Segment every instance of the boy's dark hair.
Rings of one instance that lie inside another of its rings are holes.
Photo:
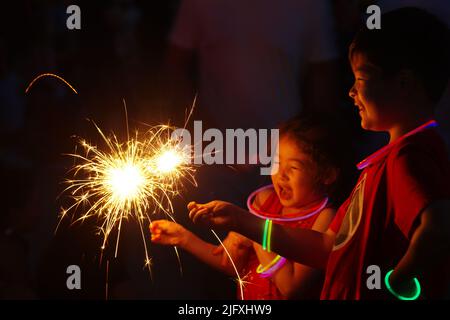
[[[325,192],[327,192],[332,201],[339,204],[345,199],[353,184],[353,174],[354,170],[352,150],[348,131],[341,120],[336,117],[327,116],[323,114],[310,114],[306,115],[300,115],[289,120],[279,126],[279,138],[290,138],[300,147],[303,152],[311,156],[312,160],[317,164],[319,172],[317,182],[321,184],[323,180],[330,171],[330,169],[336,169],[338,174],[336,180],[331,184],[327,186]]]
[[[381,16],[381,29],[368,30],[365,26],[358,32],[349,48],[349,55],[350,61],[355,53],[360,53],[366,56],[371,63],[380,68],[385,76],[391,76],[403,69],[410,69],[422,83],[425,91],[428,96],[434,103],[438,102],[446,87],[449,77],[449,63],[450,59],[449,46],[449,34],[447,26],[440,21],[433,15],[422,9],[407,7],[389,12]]]

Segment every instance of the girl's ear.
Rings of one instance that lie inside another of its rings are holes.
[[[337,179],[339,175],[340,171],[338,168],[329,168],[327,171],[325,176],[324,177],[323,183],[327,186],[329,186],[336,182]]]

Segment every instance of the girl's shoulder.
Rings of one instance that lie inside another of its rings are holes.
[[[270,197],[272,197],[276,194],[274,190],[275,189],[266,189],[257,193],[257,194],[253,203],[253,204],[256,208],[260,209]]]
[[[315,221],[313,226],[312,229],[316,231],[325,232],[328,228],[334,218],[336,213],[336,209],[333,207],[328,207],[328,206],[322,210],[318,215],[316,220]]]

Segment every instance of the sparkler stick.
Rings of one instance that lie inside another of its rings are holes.
[[[236,274],[239,285],[241,297],[242,300],[244,300],[243,285],[244,287],[243,281],[240,276],[236,266],[233,260],[226,247],[220,239],[216,233],[212,228],[211,231],[216,238],[217,238],[219,242],[222,246],[229,259]]]

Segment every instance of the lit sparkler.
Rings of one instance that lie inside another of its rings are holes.
[[[76,153],[68,155],[79,161],[71,170],[74,179],[65,180],[68,185],[64,192],[70,192],[74,203],[69,207],[61,210],[60,221],[71,212],[74,216],[80,206],[89,208],[81,215],[73,223],[95,216],[101,221],[99,231],[103,236],[102,251],[106,246],[113,229],[117,228],[117,235],[115,249],[115,256],[117,256],[122,222],[131,218],[138,220],[145,251],[145,265],[151,273],[150,260],[144,233],[144,226],[151,222],[150,213],[164,212],[174,221],[172,215],[173,211],[172,198],[178,195],[183,181],[187,180],[196,185],[194,175],[195,169],[191,164],[191,146],[181,144],[179,139],[172,139],[171,135],[175,128],[167,125],[152,126],[141,138],[137,132],[134,137],[124,142],[120,142],[114,133],[108,138],[94,122],[95,127],[102,138],[107,147],[104,151],[81,138],[79,144],[84,151],[84,155]],[[54,74],[46,73],[38,76],[30,83],[26,90],[26,94],[36,81],[44,77],[53,77],[62,81],[77,94],[76,90],[64,79]],[[243,299],[243,286],[245,282],[241,279],[233,261],[228,251],[215,232],[211,230],[223,247],[235,270]],[[196,99],[194,99],[193,105],[187,118],[186,124],[192,114]],[[128,118],[126,121],[128,135]]]
[[[196,185],[193,174],[195,170],[191,163],[191,153],[190,146],[182,145],[180,139],[172,139],[171,135],[175,128],[167,125],[160,125],[152,127],[142,136],[137,133],[130,139],[128,131],[128,119],[126,115],[127,134],[129,139],[120,143],[116,135],[106,136],[98,126],[94,124],[106,147],[104,151],[83,139],[78,142],[85,154],[74,153],[69,155],[79,162],[69,171],[73,172],[73,178],[66,181],[68,185],[64,192],[70,192],[74,204],[61,210],[60,222],[67,215],[71,213],[75,216],[80,206],[87,208],[85,212],[76,218],[74,222],[81,221],[93,216],[100,220],[99,231],[103,236],[102,250],[104,249],[113,230],[117,229],[117,235],[115,251],[117,257],[122,221],[134,218],[139,224],[144,244],[146,258],[145,263],[150,268],[150,262],[144,234],[144,224],[150,224],[150,214],[162,211],[170,217],[173,212],[172,200],[178,193],[184,179]],[[75,88],[63,78],[55,74],[45,73],[35,77],[25,90],[26,94],[37,80],[47,77],[52,77],[62,81],[77,95]]]
[[[97,216],[101,222],[99,229],[103,236],[102,250],[104,249],[111,233],[117,227],[117,236],[115,253],[117,257],[122,222],[132,217],[139,222],[143,240],[145,244],[144,226],[151,222],[150,214],[161,211],[171,216],[173,212],[172,200],[178,193],[183,180],[188,180],[192,183],[196,184],[193,174],[195,169],[190,165],[190,148],[186,146],[182,147],[178,141],[170,138],[173,128],[165,125],[156,126],[147,131],[140,140],[138,133],[132,138],[123,143],[119,142],[116,136],[107,137],[98,126],[94,125],[108,148],[105,152],[83,140],[79,142],[84,151],[83,155],[76,153],[70,155],[81,162],[72,168],[74,178],[66,181],[68,186],[63,192],[70,192],[75,202],[68,208],[61,211],[61,219],[82,205],[87,205],[88,209],[74,221],[80,221],[92,216]],[[146,246],[145,246],[146,264],[150,262]]]

